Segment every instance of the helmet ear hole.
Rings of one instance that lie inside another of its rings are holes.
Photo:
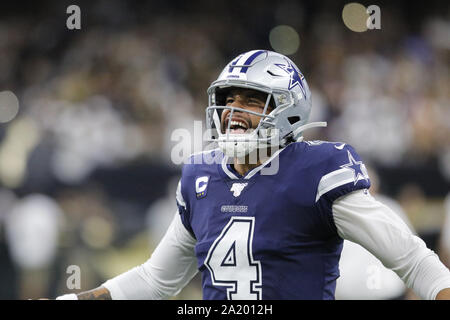
[[[269,106],[273,111],[277,106],[274,99],[273,95],[272,95],[269,102]]]
[[[292,117],[288,117],[288,120],[291,125],[295,124],[296,123],[302,119],[298,116],[290,116]]]

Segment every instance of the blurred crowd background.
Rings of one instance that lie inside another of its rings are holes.
[[[345,1],[103,1],[8,1],[0,4],[0,91],[13,91],[19,102],[19,112],[13,120],[0,123],[0,299],[21,299],[47,297],[94,288],[106,280],[145,261],[163,234],[176,209],[174,193],[182,166],[171,161],[172,133],[176,128],[194,129],[194,120],[204,121],[207,101],[206,90],[228,61],[242,52],[254,49],[273,49],[268,36],[276,26],[287,25],[297,32],[300,40],[298,49],[289,56],[302,70],[313,93],[312,121],[326,120],[329,127],[308,132],[307,138],[346,142],[354,146],[377,177],[380,193],[398,205],[414,229],[449,267],[450,263],[450,99],[450,10],[445,1],[387,1],[363,2],[365,6],[376,4],[381,8],[381,29],[354,33],[343,24],[342,12]],[[75,3],[81,8],[81,30],[68,30],[66,7]],[[67,288],[67,268],[70,264],[81,267],[80,288]],[[177,298],[186,299],[202,298],[197,277]]]

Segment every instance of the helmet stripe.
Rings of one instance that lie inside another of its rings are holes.
[[[242,67],[240,73],[246,73],[248,69],[248,65],[252,63],[254,59],[262,53],[266,51],[264,50],[259,50],[252,54],[244,63],[245,67]]]
[[[242,56],[244,55],[243,54],[239,55],[230,65],[228,73],[229,71],[229,73],[233,72],[233,69],[234,67]]]

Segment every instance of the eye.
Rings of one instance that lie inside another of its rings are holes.
[[[260,101],[255,99],[251,99],[250,101],[249,99],[249,105],[262,109],[264,108],[264,103],[263,103]]]
[[[233,103],[234,101],[235,100],[231,97],[227,97],[226,99],[226,103],[227,105]]]
[[[257,105],[261,107],[264,107],[264,101],[263,103],[260,99],[254,98],[249,98],[248,103],[253,105]]]

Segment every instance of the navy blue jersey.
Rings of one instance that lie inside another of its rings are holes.
[[[335,284],[339,274],[338,264],[343,240],[338,236],[331,209],[334,200],[352,191],[369,188],[370,184],[364,164],[351,146],[341,143],[312,141],[292,143],[272,156],[271,160],[241,177],[228,163],[229,159],[217,150],[191,156],[190,163],[183,166],[179,195],[177,201],[183,224],[197,240],[195,251],[202,276],[203,299],[334,299]]]

